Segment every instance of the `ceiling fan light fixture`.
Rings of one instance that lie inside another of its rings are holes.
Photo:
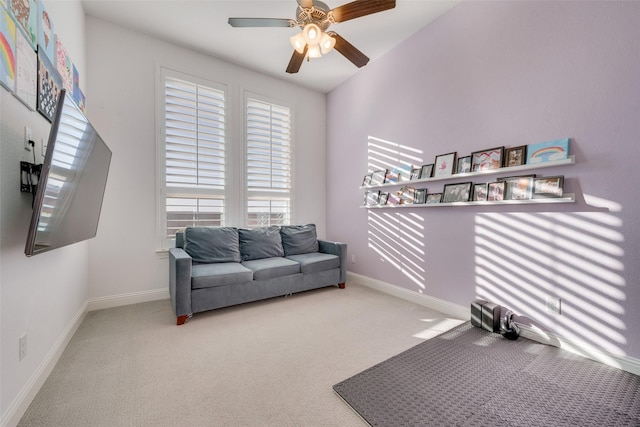
[[[304,28],[302,33],[305,40],[307,44],[312,45],[316,45],[320,42],[321,34],[322,36],[322,31],[319,26],[313,23],[308,23]]]
[[[302,33],[299,33],[289,38],[291,39],[290,40],[291,44],[296,51],[301,54],[304,52],[304,48],[306,43]]]
[[[322,54],[326,54],[330,52],[334,47],[336,43],[336,40],[328,34],[326,33],[322,33],[320,44]]]
[[[321,49],[320,49],[319,45],[315,44],[317,45],[310,45],[308,51],[308,58],[318,58],[322,57]]]

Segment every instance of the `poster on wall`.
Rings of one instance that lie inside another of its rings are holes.
[[[16,70],[15,53],[16,27],[15,23],[9,14],[4,10],[0,10],[0,84],[11,91],[15,91],[15,76]]]
[[[51,63],[55,63],[56,59],[56,50],[54,26],[47,11],[46,10],[42,1],[40,0],[38,4],[38,45],[44,52]]]
[[[37,0],[9,0],[10,2],[9,8],[20,30],[23,31],[33,50],[35,50],[37,45]]]
[[[37,91],[37,55],[30,45],[26,38],[19,34],[16,38],[16,89],[15,93],[16,97],[24,103],[30,110],[34,110],[36,105]]]
[[[74,100],[80,109],[84,114],[86,114],[85,107],[86,101],[85,96],[81,89],[79,87],[76,92],[74,89],[73,98]]]
[[[6,8],[6,0],[0,0],[0,6]]]
[[[62,80],[57,71],[49,61],[44,53],[38,50],[38,80],[37,103],[37,110],[46,118],[51,122],[55,111],[56,102],[62,86]]]
[[[68,93],[73,93],[73,87],[72,70],[73,66],[70,58],[59,37],[56,37],[56,42],[57,58],[56,67],[62,80],[62,88],[67,89]]]

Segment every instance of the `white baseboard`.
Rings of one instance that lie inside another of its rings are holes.
[[[518,324],[522,337],[548,345],[552,345],[604,364],[635,374],[640,376],[640,360],[627,356],[614,354],[591,345],[574,341],[551,333],[542,331],[530,326]],[[454,318],[466,320],[470,320],[470,306],[466,307],[413,291],[356,273],[348,272],[348,279],[363,285],[382,292],[426,307],[440,312]]]
[[[166,299],[170,298],[168,289],[165,288],[161,289],[157,289],[110,296],[91,298],[88,301],[88,311],[92,311],[128,305],[146,302]]]
[[[32,401],[50,374],[57,363],[68,344],[85,317],[87,312],[87,303],[85,303],[76,314],[58,338],[51,349],[34,372],[3,415],[0,424],[3,427],[13,427],[17,425]]]

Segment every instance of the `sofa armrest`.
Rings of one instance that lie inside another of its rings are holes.
[[[179,248],[169,248],[170,276],[170,295],[175,314],[179,318],[178,323],[180,323],[180,318],[184,319],[192,315],[191,304],[191,281],[192,259],[183,249]]]
[[[346,281],[347,271],[347,244],[343,243],[326,241],[322,240],[318,240],[319,246],[319,251],[323,253],[332,254],[338,256],[340,260],[340,279],[339,284],[343,285]]]

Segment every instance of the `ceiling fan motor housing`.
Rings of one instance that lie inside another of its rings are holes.
[[[330,8],[324,3],[320,1],[314,1],[312,8],[305,8],[299,5],[296,10],[297,21],[299,26],[303,27],[310,23],[316,24],[324,32],[332,24],[329,15]]]

